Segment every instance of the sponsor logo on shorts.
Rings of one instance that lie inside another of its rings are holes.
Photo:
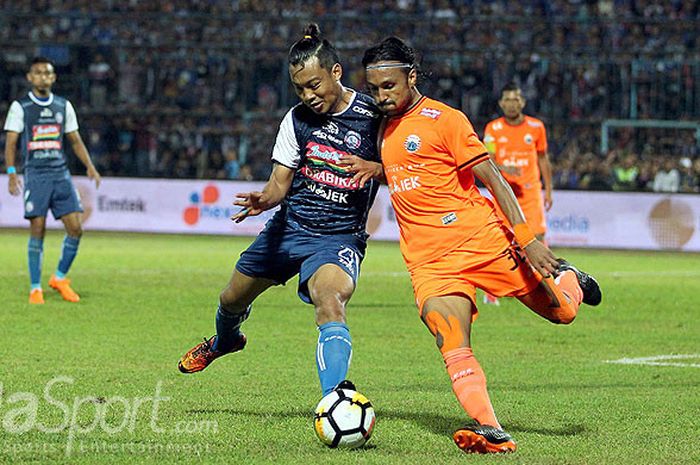
[[[457,221],[457,217],[455,213],[453,212],[452,212],[442,217],[441,220],[443,225],[448,225]]]
[[[356,274],[356,266],[359,262],[359,258],[353,249],[348,247],[345,247],[338,252],[338,256],[339,262],[347,268],[351,273]]]

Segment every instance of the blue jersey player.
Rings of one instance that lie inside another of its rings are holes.
[[[341,85],[342,70],[336,51],[328,41],[319,37],[318,25],[312,24],[307,27],[304,37],[291,47],[288,58],[290,77],[301,103],[291,109],[281,123],[272,154],[274,165],[270,178],[262,191],[237,194],[236,204],[243,209],[231,218],[236,222],[279,205],[279,209],[249,248],[242,253],[228,285],[220,295],[220,302],[216,316],[216,335],[191,349],[179,362],[180,372],[191,373],[200,371],[219,356],[243,349],[247,340],[239,328],[249,314],[252,301],[270,286],[282,284],[299,273],[298,294],[303,301],[314,305],[319,334],[316,356],[317,367],[323,394],[329,393],[346,378],[352,352],[351,337],[346,323],[345,308],[354,291],[366,245],[366,220],[378,187],[377,180],[357,180],[342,165],[341,156],[352,154],[381,169],[376,145],[379,119],[371,98]],[[342,386],[352,386],[348,380]]]
[[[82,232],[81,221],[79,213],[83,211],[78,194],[73,185],[66,163],[64,148],[64,138],[70,142],[74,152],[87,169],[87,174],[99,187],[100,177],[79,134],[75,110],[68,100],[50,92],[56,78],[52,61],[39,57],[34,59],[27,74],[32,89],[27,95],[13,102],[10,107],[4,128],[7,132],[5,151],[5,158],[9,180],[9,193],[18,196],[23,188],[15,167],[17,143],[19,139],[24,163],[24,200],[25,216],[30,222],[30,237],[28,247],[28,259],[31,288],[29,302],[35,304],[44,304],[44,299],[41,284],[41,269],[46,219],[49,208],[55,218],[62,220],[66,231],[61,256],[56,270],[49,280],[49,285],[58,291],[65,300],[78,303],[79,297],[70,286],[70,280],[65,277],[77,253]]]

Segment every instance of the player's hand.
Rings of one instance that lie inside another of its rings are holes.
[[[558,263],[555,256],[551,250],[538,240],[533,240],[524,250],[529,261],[536,271],[546,278],[555,275],[558,267]]]
[[[252,192],[235,194],[237,199],[232,204],[242,207],[240,211],[229,218],[233,221],[239,223],[249,216],[256,216],[266,210],[265,206],[262,201],[263,192],[256,191]]]
[[[20,195],[22,187],[22,183],[17,174],[14,173],[9,175],[8,190],[11,195],[16,196]]]
[[[383,169],[380,163],[369,161],[355,155],[341,155],[339,165],[345,168],[349,172],[354,174],[353,180],[358,183],[360,188],[363,188],[365,184],[373,178],[380,179],[383,177]]]
[[[97,189],[99,189],[99,187],[101,183],[101,176],[97,170],[94,166],[91,166],[87,168],[87,175],[89,179],[94,180]]]
[[[552,193],[550,192],[545,192],[544,203],[545,210],[548,211],[552,208],[553,202],[552,197]]]

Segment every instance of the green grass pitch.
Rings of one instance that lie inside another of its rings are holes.
[[[62,232],[49,232],[45,242],[43,281],[47,303],[43,306],[27,305],[26,231],[0,230],[0,463],[135,464],[175,463],[432,464],[700,464],[700,449],[697,445],[700,413],[700,256],[696,254],[571,250],[556,251],[597,276],[605,292],[601,308],[583,308],[572,326],[554,326],[510,299],[498,307],[483,307],[472,332],[475,352],[487,374],[491,397],[500,420],[517,441],[520,449],[510,456],[467,456],[454,447],[449,433],[467,420],[454,397],[439,353],[417,316],[408,276],[396,244],[371,241],[357,290],[347,311],[355,348],[349,376],[372,401],[379,417],[370,446],[358,451],[327,450],[314,436],[311,413],[320,396],[314,358],[317,333],[311,308],[296,298],[296,282],[269,290],[255,303],[252,316],[243,327],[250,341],[245,351],[220,359],[199,375],[181,375],[176,367],[180,355],[214,331],[214,316],[219,290],[226,284],[238,255],[251,238],[86,233],[70,276],[82,299],[77,305],[64,302],[46,284],[59,258]],[[686,354],[695,357],[655,360],[680,365],[612,364],[605,361]]]

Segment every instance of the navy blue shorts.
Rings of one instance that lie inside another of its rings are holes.
[[[357,235],[351,234],[322,235],[312,234],[300,228],[285,224],[280,225],[272,219],[249,247],[241,255],[236,265],[238,271],[250,277],[271,279],[279,284],[283,284],[298,273],[299,275],[298,295],[305,303],[311,303],[308,287],[308,280],[323,264],[335,264],[344,270],[356,283],[359,276],[360,267],[366,248],[366,241]]]
[[[69,175],[59,178],[55,176],[43,176],[34,174],[28,175],[24,175],[24,202],[25,212],[24,217],[27,219],[38,217],[47,216],[49,208],[56,220],[70,213],[83,211],[79,195]]]

